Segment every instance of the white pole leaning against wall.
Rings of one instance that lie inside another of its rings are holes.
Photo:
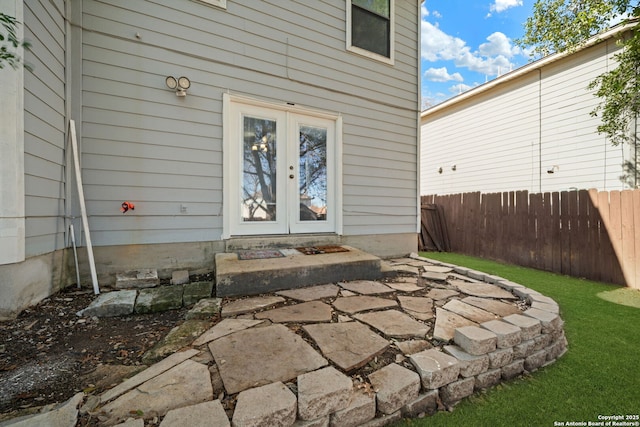
[[[100,292],[97,277],[90,234],[83,189],[77,144],[75,122],[74,120],[69,120],[69,135],[72,148],[78,194],[86,243],[94,292],[97,296]]]

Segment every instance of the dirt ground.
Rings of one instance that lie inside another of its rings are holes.
[[[110,318],[94,318],[80,317],[75,314],[90,304],[95,297],[92,290],[80,290],[70,287],[54,295],[35,306],[24,311],[14,320],[0,322],[0,420],[14,417],[18,411],[25,412],[32,408],[67,400],[79,391],[98,392],[118,383],[121,378],[141,369],[142,356],[174,327],[184,320],[185,308],[161,313]]]

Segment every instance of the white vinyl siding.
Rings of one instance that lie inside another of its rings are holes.
[[[508,79],[474,95],[461,97],[460,103],[454,99],[443,109],[423,113],[421,129],[422,152],[421,167],[421,194],[444,194],[476,191],[491,192],[522,190],[537,192],[595,188],[609,190],[625,188],[619,178],[622,173],[623,147],[612,147],[605,137],[597,133],[598,119],[589,114],[599,101],[587,87],[592,80],[613,65],[613,55],[617,48],[613,39],[609,40],[527,72],[514,79]],[[556,165],[555,174],[546,173]],[[444,172],[437,173],[441,166]]]
[[[63,0],[51,1],[26,0],[24,5],[25,39],[32,43],[30,51],[25,51],[25,61],[32,66],[33,71],[24,70],[24,125],[25,129],[24,146],[26,236],[25,243],[27,257],[50,252],[65,247],[65,97],[65,28],[64,13],[65,5]]]
[[[416,232],[416,144],[417,86],[417,3],[396,5],[396,61],[393,67],[345,52],[345,2],[340,0],[305,2],[228,1],[226,10],[193,1],[158,0],[129,2],[85,0],[82,4],[83,33],[82,90],[82,166],[92,239],[95,245],[178,242],[220,240],[222,233],[223,120],[222,113],[222,94],[227,92],[273,102],[290,103],[343,116],[343,230],[346,235]],[[165,76],[187,76],[193,84],[183,99],[165,87]],[[136,210],[123,215],[118,209],[124,200],[135,202]]]

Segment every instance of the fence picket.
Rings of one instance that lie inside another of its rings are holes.
[[[444,215],[443,221],[448,229],[452,251],[495,259],[540,269],[640,288],[640,266],[637,261],[640,256],[640,190],[632,190],[604,192],[582,190],[535,194],[524,191],[485,194],[477,193],[425,196],[421,200],[439,205]]]

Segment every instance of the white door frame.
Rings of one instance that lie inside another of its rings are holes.
[[[257,235],[274,235],[308,233],[329,233],[342,234],[342,117],[338,114],[332,114],[286,104],[273,103],[225,93],[223,99],[223,228],[222,240],[234,236]],[[242,222],[241,218],[240,193],[241,189],[242,153],[237,144],[241,130],[243,113],[278,121],[282,125],[277,127],[276,134],[277,153],[281,153],[277,167],[277,201],[281,208],[277,213],[275,221]],[[328,139],[334,140],[327,152],[327,190],[329,194],[327,217],[326,221],[299,221],[298,190],[297,185],[291,185],[289,175],[293,174],[298,183],[299,169],[298,161],[291,163],[299,154],[299,145],[290,143],[298,138],[298,126],[320,124],[328,129]],[[295,168],[290,171],[289,166]]]

